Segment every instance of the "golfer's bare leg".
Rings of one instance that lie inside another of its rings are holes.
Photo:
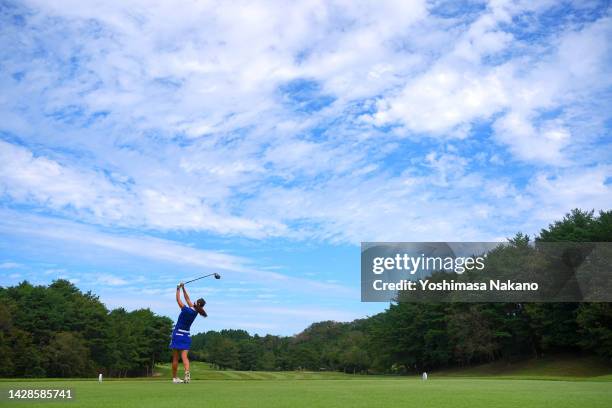
[[[185,371],[190,371],[190,363],[188,357],[188,350],[182,350],[181,352],[181,356]]]
[[[172,364],[172,376],[173,378],[177,378],[178,362],[178,350],[173,350],[172,353],[173,353]]]

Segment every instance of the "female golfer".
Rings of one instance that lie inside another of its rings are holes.
[[[190,369],[188,357],[188,351],[191,344],[191,340],[189,332],[190,328],[198,313],[204,317],[208,317],[203,307],[206,303],[203,298],[198,299],[194,305],[191,301],[182,281],[177,287],[176,292],[176,300],[181,311],[173,331],[170,346],[173,353],[172,367],[173,383],[190,383]],[[184,381],[177,377],[179,350],[180,352],[185,371]],[[186,305],[181,301],[180,294],[180,289],[182,289]]]

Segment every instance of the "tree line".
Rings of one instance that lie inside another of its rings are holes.
[[[169,338],[173,323],[169,318],[156,315],[148,309],[141,309],[129,312],[122,308],[109,311],[92,292],[83,293],[71,283],[65,280],[57,280],[48,286],[35,286],[25,281],[14,287],[0,288],[0,377],[86,377],[102,373],[108,376],[122,376],[150,375],[155,364],[160,361],[167,362],[170,356],[168,348]]]
[[[502,359],[511,360],[540,356],[551,353],[597,353],[612,364],[612,305],[608,303],[525,303],[514,302],[494,303],[426,303],[392,302],[387,310],[374,316],[345,323],[330,321],[315,323],[299,334],[291,337],[250,335],[244,330],[211,331],[194,336],[192,358],[210,362],[222,369],[255,370],[335,370],[349,372],[407,373],[446,367],[460,367]],[[563,219],[542,230],[536,238],[537,242],[612,242],[612,211],[600,212],[574,210]],[[516,258],[517,252],[524,253],[530,238],[520,233],[510,240],[510,245],[497,251],[492,263],[506,264]]]

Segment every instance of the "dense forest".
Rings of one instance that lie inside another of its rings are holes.
[[[464,366],[502,359],[513,360],[555,353],[595,353],[612,363],[612,303],[426,303],[392,302],[387,310],[374,316],[345,323],[331,321],[315,323],[296,336],[252,336],[244,330],[210,331],[193,336],[191,358],[212,363],[221,369],[256,370],[335,370],[356,373],[408,373],[445,367]],[[168,343],[173,321],[156,315],[147,309],[128,312],[123,309],[108,310],[92,293],[82,293],[68,281],[58,280],[48,286],[33,286],[25,281],[16,287],[0,288],[0,377],[35,376],[70,377],[87,376],[99,371],[111,376],[149,375],[157,362],[169,360]],[[542,230],[535,241],[612,242],[612,211],[598,213],[574,210],[563,219]],[[510,249],[527,245],[530,238],[518,233],[511,241]]]
[[[92,376],[100,372],[110,376],[124,376],[149,375],[157,361],[168,361],[170,354],[168,349],[169,337],[173,323],[169,318],[158,316],[146,308],[129,312],[121,308],[110,311],[92,293],[83,293],[67,280],[57,280],[48,286],[34,286],[26,282],[14,287],[0,288],[0,377],[79,377]]]

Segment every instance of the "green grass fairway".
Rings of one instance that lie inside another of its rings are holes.
[[[346,380],[364,378],[363,376],[348,375],[338,372],[319,372],[297,371],[280,371],[276,372],[264,371],[246,371],[224,370],[215,370],[208,363],[192,362],[191,367],[192,378],[200,380],[305,380],[344,379]],[[171,378],[171,368],[170,364],[161,364],[156,367],[155,374],[155,378]],[[183,375],[182,363],[179,366],[179,376]]]
[[[589,358],[559,358],[548,360],[526,361],[509,366],[496,363],[459,371],[432,373],[430,380],[423,382],[415,376],[409,377],[352,375],[333,372],[250,372],[226,370],[218,372],[205,363],[193,362],[191,368],[193,380],[191,384],[172,384],[169,364],[158,365],[155,378],[98,381],[76,380],[0,380],[0,389],[17,388],[74,388],[76,401],[66,406],[87,408],[140,407],[257,407],[265,408],[286,407],[382,407],[416,407],[420,408],[437,407],[495,408],[500,407],[612,407],[612,378],[609,367]],[[53,403],[18,403],[0,400],[0,406],[42,407],[59,406]],[[183,373],[180,366],[179,375]]]
[[[488,408],[497,407],[608,407],[612,406],[612,383],[601,381],[570,381],[467,379],[454,378],[432,379],[426,382],[411,378],[365,378],[348,380],[289,380],[198,380],[188,384],[173,384],[168,380],[119,380],[100,383],[93,381],[40,381],[0,382],[0,387],[4,390],[11,387],[58,388],[73,387],[76,400],[66,406],[90,408],[137,407],[257,407],[265,408],[282,407],[320,407],[324,408],[341,407],[420,407]],[[0,406],[52,407],[60,405],[53,403],[16,403],[2,400]]]
[[[439,376],[497,378],[534,379],[574,379],[607,380],[612,379],[612,367],[601,359],[594,356],[555,355],[543,358],[526,360],[510,363],[500,361],[467,368],[444,370],[433,374]]]

